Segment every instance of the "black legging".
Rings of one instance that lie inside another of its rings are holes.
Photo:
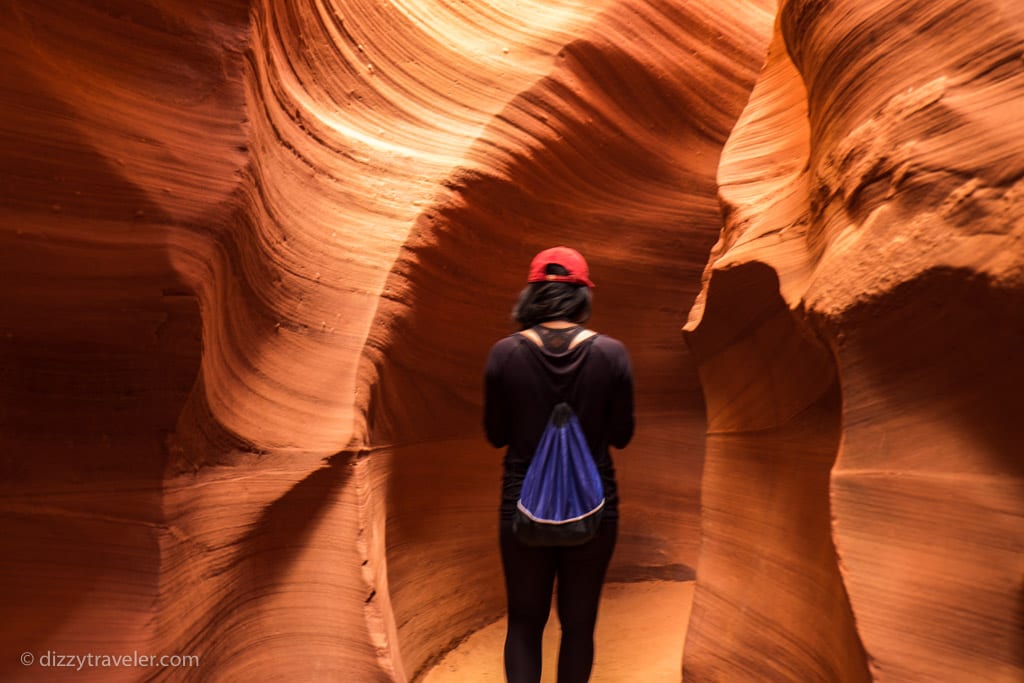
[[[562,634],[558,663],[558,683],[584,683],[589,680],[594,654],[593,637],[602,585],[617,537],[617,520],[605,518],[596,537],[584,545],[569,547],[532,547],[524,545],[512,534],[512,520],[502,520],[500,538],[508,607],[508,627],[504,651],[506,679],[510,683],[539,683],[541,676],[543,631],[549,615],[555,578],[558,583],[557,607]]]

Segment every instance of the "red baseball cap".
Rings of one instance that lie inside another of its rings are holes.
[[[589,268],[583,256],[577,250],[564,246],[556,246],[539,252],[532,260],[529,274],[528,283],[546,282],[551,281],[585,285],[592,288],[596,285],[589,279]],[[545,273],[547,266],[554,264],[560,265],[567,271],[569,275],[558,275]]]

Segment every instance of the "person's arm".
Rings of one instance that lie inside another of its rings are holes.
[[[616,379],[614,393],[612,397],[610,442],[612,446],[620,449],[625,447],[630,441],[634,433],[635,425],[633,379],[630,359],[627,351],[623,345],[615,363]]]
[[[503,360],[496,347],[491,350],[485,369],[484,388],[484,413],[483,420],[485,433],[488,440],[492,445],[499,448],[507,445],[509,441],[505,419],[506,413],[504,405],[504,393],[501,386],[500,369]]]

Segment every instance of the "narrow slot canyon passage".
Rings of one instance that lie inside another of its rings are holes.
[[[0,677],[3,681],[448,683],[502,681],[505,599],[498,543],[502,453],[483,439],[483,366],[492,343],[515,330],[509,314],[536,251],[562,243],[584,253],[596,284],[590,328],[621,340],[631,353],[636,392],[636,437],[613,456],[621,498],[619,535],[599,615],[594,683],[902,681],[1017,683],[1024,677],[1024,471],[1021,466],[1024,311],[1024,3],[1013,0],[151,0],[0,2],[0,554]],[[559,626],[554,611],[546,626],[544,683],[553,681]],[[58,672],[56,655],[92,662]]]
[[[628,610],[629,586],[645,581],[693,581],[699,538],[699,493],[705,424],[697,374],[678,331],[700,286],[700,274],[721,223],[713,196],[716,140],[692,136],[688,120],[668,125],[680,104],[669,97],[648,100],[628,118],[627,140],[648,136],[657,121],[661,154],[632,154],[628,142],[597,152],[587,119],[566,116],[556,131],[533,131],[535,152],[512,157],[501,176],[469,174],[451,186],[452,197],[421,217],[384,289],[404,292],[401,301],[382,301],[377,314],[382,342],[367,358],[373,369],[367,426],[371,444],[371,465],[384,481],[387,582],[406,675],[418,676],[449,648],[504,613],[504,596],[497,545],[501,453],[483,440],[480,408],[483,364],[491,344],[513,330],[509,314],[533,253],[549,245],[572,244],[586,255],[597,283],[590,327],[621,340],[632,350],[636,389],[638,431],[627,450],[613,454],[620,486],[622,523],[609,577]],[[578,45],[567,48],[566,65],[509,105],[487,137],[525,136],[545,101],[557,95],[560,83],[587,78],[587,70],[615,71],[614,82],[642,84],[650,68],[627,53]],[[550,171],[577,155],[594,159],[590,168],[571,177],[551,178]],[[604,100],[620,98],[600,83],[586,83],[590,99],[578,108],[599,111]],[[609,224],[618,225],[624,237],[610,241],[600,237]],[[681,164],[679,159],[695,146],[700,152]],[[676,614],[665,615],[683,638]],[[666,658],[680,658],[678,647]]]
[[[680,681],[680,665],[690,613],[694,581],[646,581],[634,583],[607,583],[602,596],[601,609],[595,634],[595,661],[591,681],[595,683],[620,683],[624,681],[642,681],[646,683],[674,683]],[[423,683],[455,683],[465,681],[499,683],[505,680],[501,659],[507,621],[503,618],[472,635],[438,662],[422,679]],[[545,631],[542,683],[555,683],[560,630],[554,609]]]
[[[383,289],[364,358],[370,469],[383,502],[376,521],[385,551],[389,607],[404,674],[412,679],[440,675],[451,662],[434,667],[452,648],[470,638],[453,656],[480,642],[494,644],[489,635],[504,612],[504,590],[497,544],[502,452],[483,441],[481,408],[483,367],[490,345],[514,329],[509,315],[534,252],[558,244],[571,245],[585,254],[596,282],[591,328],[623,341],[631,352],[635,376],[638,429],[633,441],[623,452],[613,452],[622,501],[619,537],[607,580],[616,607],[661,634],[656,658],[663,671],[678,671],[700,539],[700,483],[706,425],[698,375],[679,331],[701,287],[701,275],[722,225],[715,180],[719,155],[729,130],[728,121],[700,118],[712,104],[710,90],[689,88],[691,73],[666,71],[642,51],[593,39],[564,45],[554,70],[508,103],[467,153],[470,158],[491,159],[488,172],[465,170],[446,182],[447,192],[418,218]],[[750,88],[713,73],[710,62],[693,64],[718,82],[718,101],[738,116]],[[654,40],[661,47],[698,44],[683,15]],[[626,633],[620,633],[614,672],[636,668],[640,660]],[[485,670],[453,671],[451,680],[471,680],[501,664],[500,648],[485,655]],[[611,27],[629,20],[622,7],[602,19]],[[760,58],[750,54],[750,79]]]

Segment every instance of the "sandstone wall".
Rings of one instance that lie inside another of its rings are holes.
[[[1014,3],[826,3],[782,2],[770,57],[724,152],[719,179],[726,224],[706,274],[707,285],[687,324],[688,340],[699,361],[710,432],[705,470],[700,573],[683,668],[687,680],[1014,680],[1024,671],[1021,612],[1024,524],[1019,385],[1024,363],[1019,347],[1024,299],[1021,105],[1024,86],[1021,46],[1024,16]]]
[[[188,3],[155,1],[4,5],[5,112],[4,277],[4,468],[5,587],[20,597],[8,606],[3,652],[124,650],[200,655],[202,668],[114,672],[114,678],[243,680],[305,672],[330,679],[402,680],[419,672],[448,645],[501,612],[501,592],[495,538],[500,455],[479,436],[480,372],[489,344],[509,329],[507,314],[534,250],[561,241],[588,254],[600,283],[594,324],[634,347],[642,432],[619,466],[632,528],[623,535],[614,575],[624,580],[691,577],[696,560],[703,417],[696,372],[676,336],[720,224],[714,181],[719,152],[756,76],[771,19],[767,7],[747,3],[575,2],[464,4],[265,2]],[[11,654],[0,662],[5,679],[53,674],[19,665]],[[111,671],[85,670],[81,677],[110,681]]]
[[[82,2],[0,4],[2,188],[0,192],[0,520],[4,549],[0,673],[4,680],[264,680],[408,680],[503,608],[496,540],[500,453],[485,445],[479,429],[481,367],[491,342],[511,330],[507,315],[534,251],[561,242],[586,253],[596,281],[594,326],[630,346],[637,376],[639,435],[618,460],[625,516],[612,579],[699,578],[684,668],[687,680],[966,680],[979,670],[995,681],[1021,675],[1022,484],[1016,390],[1021,384],[1021,10],[1008,0],[898,3],[632,0],[438,3],[317,0]],[[200,668],[47,670],[16,659],[41,652],[198,654]],[[684,347],[677,331],[695,299]]]
[[[156,652],[155,602],[164,563],[160,546],[166,533],[162,501],[167,435],[174,430],[202,360],[202,303],[171,259],[177,249],[206,242],[229,221],[230,204],[246,162],[242,73],[249,18],[245,4],[212,1],[198,14],[189,2],[58,3],[4,2],[0,7],[2,189],[0,195],[0,522],[3,551],[0,579],[4,594],[0,632],[0,678],[40,680],[79,676],[86,680],[139,680],[140,671],[43,669],[37,662],[46,649],[67,653]],[[38,660],[28,668],[18,659],[24,651]]]

